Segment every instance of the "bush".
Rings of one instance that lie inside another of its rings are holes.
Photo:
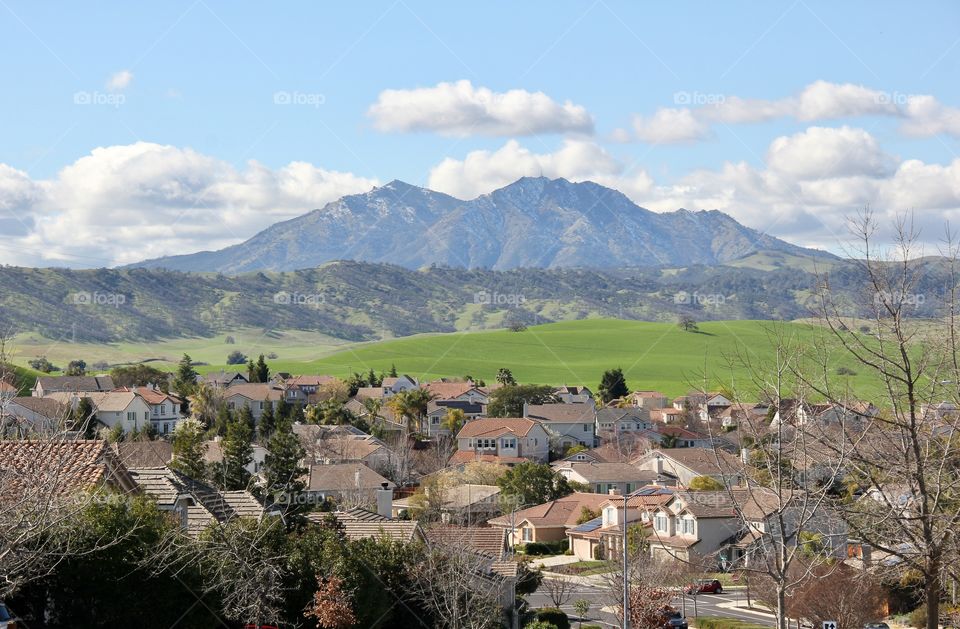
[[[570,629],[570,623],[567,614],[558,608],[543,608],[537,611],[536,616],[537,621],[542,621],[550,624],[554,626],[558,629]]]
[[[247,357],[243,353],[238,350],[235,350],[228,355],[226,362],[228,365],[232,365],[245,364],[247,361]]]
[[[568,548],[568,539],[549,542],[530,542],[523,546],[521,551],[528,555],[548,555],[563,554],[567,552]]]
[[[525,629],[559,629],[551,623],[544,621],[536,620],[525,625]]]
[[[909,614],[909,619],[910,625],[918,629],[924,629],[927,625],[926,605],[922,605]]]
[[[837,375],[841,375],[854,376],[857,372],[850,368],[845,366],[841,366],[836,369]]]

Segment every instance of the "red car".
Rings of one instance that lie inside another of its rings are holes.
[[[719,580],[713,579],[705,579],[686,586],[685,591],[688,594],[700,594],[704,593],[715,594],[723,594],[723,588]]]

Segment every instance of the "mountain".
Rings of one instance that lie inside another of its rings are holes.
[[[542,178],[522,178],[505,187],[468,201],[397,181],[361,194],[349,195],[299,217],[273,225],[244,242],[221,250],[160,258],[136,263],[129,267],[233,274],[260,270],[283,271],[312,268],[336,259],[395,264],[411,269],[431,265],[502,270],[518,268],[606,268],[636,266],[720,265],[763,250],[832,260],[832,254],[799,247],[744,226],[720,211],[678,211],[658,214],[638,206],[620,192],[594,183]]]

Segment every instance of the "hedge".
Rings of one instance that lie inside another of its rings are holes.
[[[537,611],[536,618],[537,620],[549,623],[553,625],[558,629],[570,629],[571,626],[567,614],[558,608],[542,608]]]

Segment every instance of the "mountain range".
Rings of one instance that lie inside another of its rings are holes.
[[[252,271],[289,271],[312,268],[334,260],[352,260],[417,268],[434,265],[473,269],[666,267],[725,264],[762,250],[822,259],[836,259],[830,253],[799,247],[745,226],[718,210],[657,213],[640,207],[618,191],[590,182],[528,177],[468,201],[396,180],[365,193],[345,196],[307,214],[271,226],[243,242],[223,249],[153,259],[131,264],[131,268],[160,268],[179,271],[235,274]]]

